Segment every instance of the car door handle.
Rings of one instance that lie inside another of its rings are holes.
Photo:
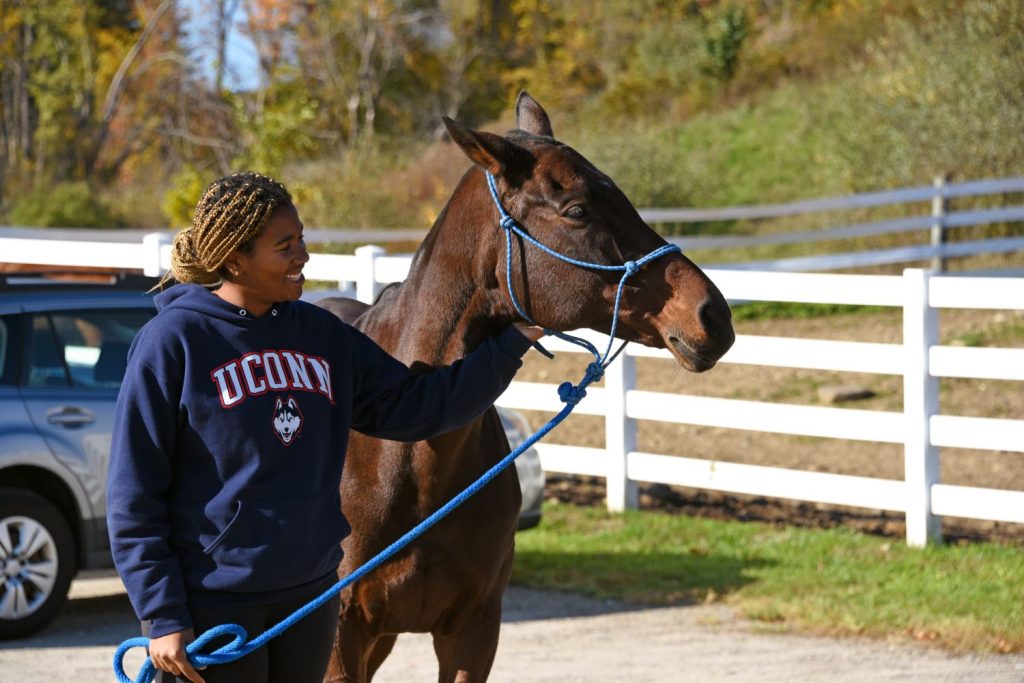
[[[83,408],[68,406],[60,406],[48,410],[46,414],[47,420],[50,424],[65,426],[78,426],[88,424],[95,422],[95,416],[93,412]]]

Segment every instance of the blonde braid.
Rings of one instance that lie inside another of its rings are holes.
[[[210,184],[197,204],[191,227],[181,231],[175,236],[172,247],[171,270],[161,283],[162,286],[171,276],[179,282],[213,285],[221,280],[220,270],[228,256],[238,249],[247,251],[252,240],[261,233],[273,212],[279,207],[293,203],[291,196],[282,184],[268,177],[249,172],[241,172],[222,178]]]

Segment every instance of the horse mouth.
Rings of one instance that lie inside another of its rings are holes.
[[[674,335],[668,335],[666,338],[668,349],[676,359],[678,363],[691,372],[700,373],[704,372],[712,368],[716,365],[718,358],[709,358],[692,349],[687,343],[680,338]]]

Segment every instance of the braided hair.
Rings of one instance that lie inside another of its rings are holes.
[[[237,249],[247,252],[252,250],[252,240],[261,234],[271,215],[277,208],[292,204],[291,195],[282,184],[268,177],[250,172],[240,172],[218,179],[209,185],[197,204],[194,214],[192,226],[181,231],[174,238],[171,257],[171,270],[161,285],[172,277],[179,282],[214,285],[221,281],[223,265],[228,256]]]

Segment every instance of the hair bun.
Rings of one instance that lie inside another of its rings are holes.
[[[171,271],[175,279],[180,282],[208,285],[214,284],[220,280],[219,275],[207,269],[201,262],[197,254],[193,240],[193,232],[191,228],[186,228],[176,234],[173,241],[171,253]]]

